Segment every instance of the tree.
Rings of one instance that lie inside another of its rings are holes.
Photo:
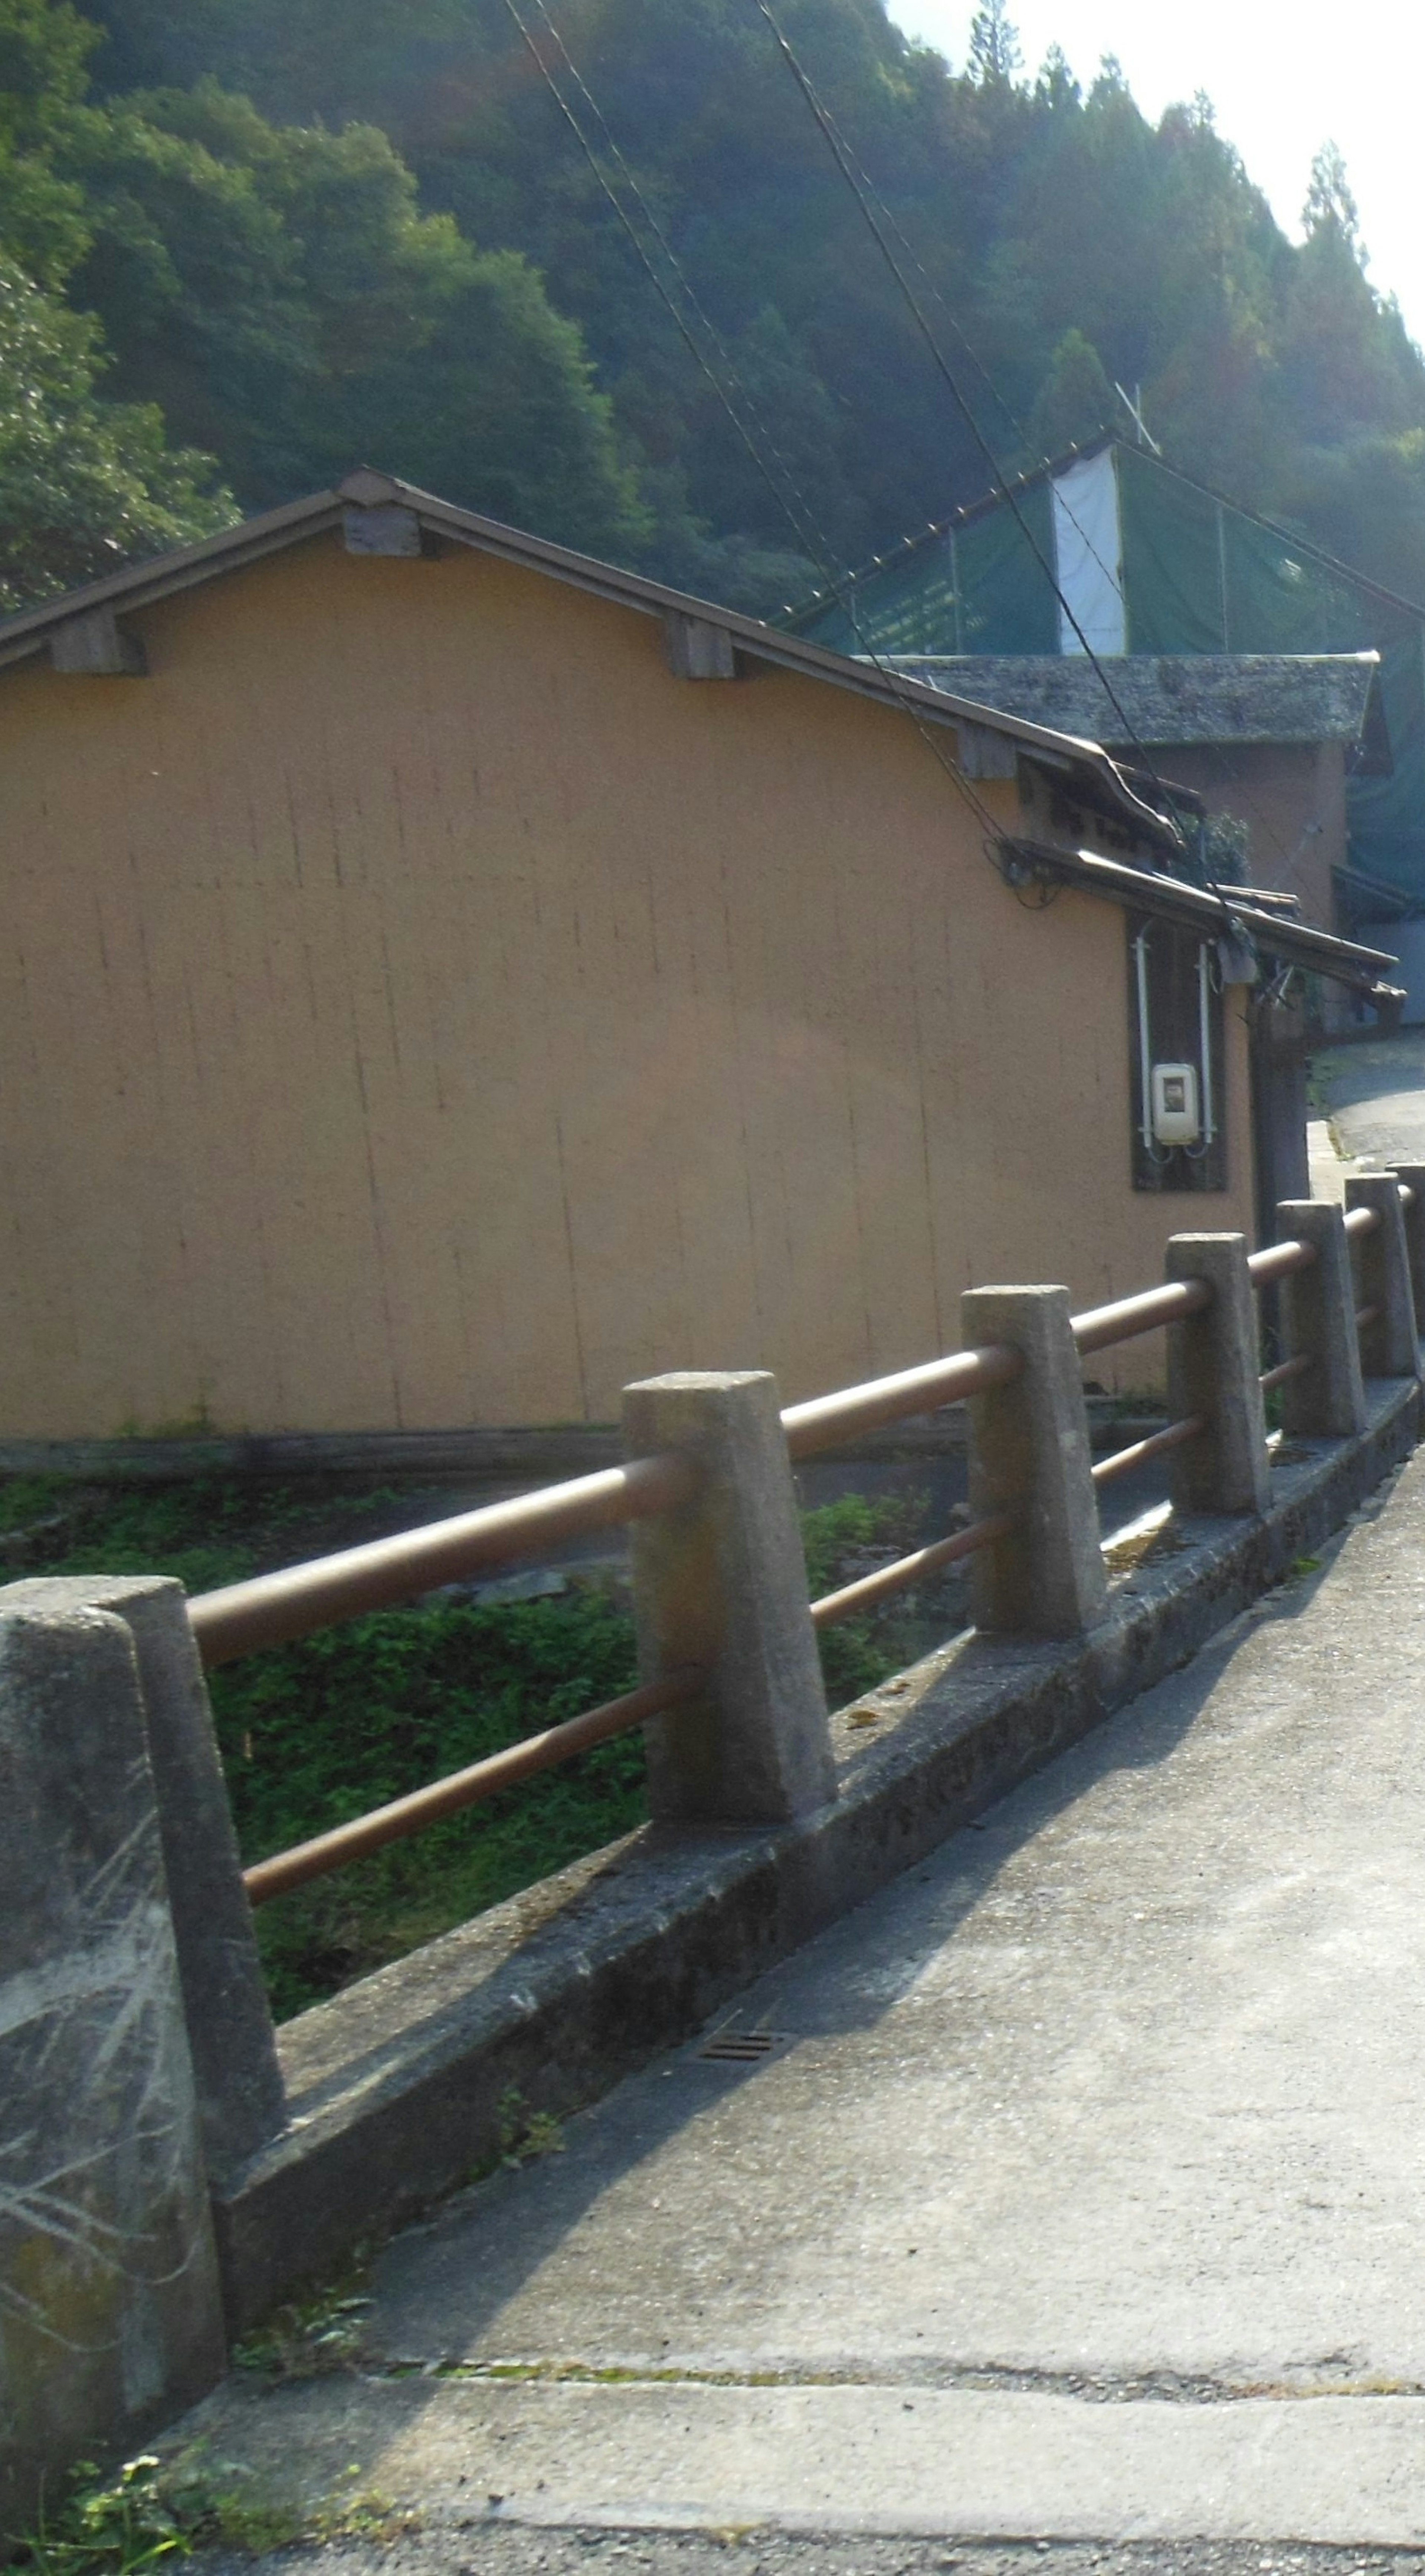
[[[1031,445],[1036,456],[1053,458],[1112,424],[1118,407],[1110,381],[1094,345],[1078,328],[1071,328],[1058,343],[1028,422]]]
[[[1419,421],[1420,356],[1410,343],[1397,310],[1381,301],[1368,280],[1356,206],[1338,147],[1328,142],[1315,158],[1303,216],[1305,239],[1298,254],[1279,343],[1283,382],[1297,415],[1298,435],[1311,444],[1351,444],[1373,429],[1399,433]]]
[[[418,352],[377,363],[345,380],[338,399],[311,407],[310,456],[316,480],[333,476],[361,455],[450,499],[571,545],[624,559],[641,555],[652,538],[654,521],[633,464],[621,455],[609,398],[597,389],[577,325],[553,312],[535,270],[516,252],[474,255],[457,292],[443,305],[438,328]]]
[[[1302,221],[1308,239],[1325,232],[1332,233],[1360,259],[1359,216],[1356,201],[1348,183],[1344,158],[1335,142],[1328,139],[1313,159]]]
[[[69,311],[16,269],[0,266],[0,540],[3,544],[0,607],[6,614],[139,557],[191,541],[231,523],[238,516],[230,496],[215,484],[211,458],[165,448],[163,419],[155,407],[105,404],[94,390],[103,361],[97,326]]]
[[[1016,29],[1009,18],[1005,0],[986,0],[972,21],[969,44],[969,76],[979,86],[1009,85],[1022,68],[1023,59]]]

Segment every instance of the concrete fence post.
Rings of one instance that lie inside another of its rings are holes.
[[[980,1287],[962,1295],[962,1337],[965,1348],[1003,1342],[1022,1353],[1025,1369],[1012,1383],[969,1399],[969,1502],[972,1520],[1007,1511],[1017,1523],[1013,1535],[979,1551],[970,1560],[974,1624],[986,1630],[1054,1637],[1076,1635],[1099,1623],[1107,1612],[1107,1583],[1100,1546],[1088,1423],[1067,1287]]]
[[[1260,1375],[1258,1319],[1245,1235],[1225,1231],[1175,1234],[1166,1247],[1165,1272],[1170,1282],[1203,1277],[1214,1290],[1209,1307],[1168,1329],[1168,1407],[1173,1421],[1197,1414],[1206,1419],[1206,1433],[1170,1453],[1170,1488],[1175,1508],[1185,1512],[1227,1514],[1264,1512],[1270,1496],[1270,1472]]]
[[[1366,1408],[1355,1314],[1356,1296],[1343,1208],[1331,1201],[1287,1201],[1278,1204],[1278,1240],[1297,1238],[1311,1245],[1317,1257],[1307,1269],[1290,1273],[1281,1284],[1281,1322],[1285,1357],[1310,1356],[1312,1367],[1282,1385],[1283,1428],[1288,1436],[1345,1438],[1359,1435],[1366,1426]]]
[[[699,1489],[685,1506],[631,1525],[633,1594],[641,1677],[648,1682],[681,1665],[701,1665],[708,1678],[693,1701],[647,1724],[650,1811],[656,1819],[683,1824],[786,1821],[817,1808],[837,1795],[826,1700],[809,1606],[804,1552],[776,1382],[770,1372],[674,1373],[628,1386],[623,1395],[623,1431],[629,1456],[676,1449],[691,1454],[701,1469]]]
[[[1377,1305],[1380,1313],[1360,1330],[1361,1368],[1364,1377],[1419,1377],[1419,1355],[1409,1253],[1397,1173],[1348,1174],[1345,1183],[1345,1208],[1371,1207],[1379,1216],[1379,1225],[1356,1245],[1354,1266],[1361,1304]]]
[[[122,1619],[89,1608],[58,1612],[0,1604],[0,2257],[0,2535],[22,2534],[78,2458],[124,2448],[214,2386],[226,2367],[223,2319],[198,2116],[134,1642]]]
[[[286,2124],[284,2089],[207,1692],[181,1584],[164,1576],[84,1576],[23,1580],[0,1592],[0,1608],[33,1608],[61,1615],[88,1608],[109,1612],[125,1621],[134,1641],[208,2174],[217,2189]]]
[[[1425,1326],[1425,1165],[1415,1166],[1402,1164],[1397,1167],[1397,1180],[1412,1192],[1412,1204],[1402,1210],[1417,1330]]]

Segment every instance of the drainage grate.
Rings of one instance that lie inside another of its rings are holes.
[[[765,2059],[786,2043],[784,2035],[766,2031],[742,2031],[723,2029],[714,2034],[696,2053],[700,2059],[718,2062],[751,2063]]]

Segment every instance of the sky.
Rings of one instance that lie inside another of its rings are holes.
[[[1168,103],[1205,91],[1213,102],[1219,131],[1236,146],[1288,235],[1297,239],[1312,158],[1324,140],[1335,139],[1344,154],[1375,286],[1397,296],[1413,337],[1425,344],[1425,168],[1419,100],[1425,87],[1425,10],[1418,0],[1390,0],[1368,29],[1322,0],[1194,0],[1182,9],[1158,0],[1009,0],[1027,66],[1035,70],[1055,40],[1085,85],[1105,53],[1117,54],[1139,105],[1155,118]],[[958,69],[964,63],[975,0],[887,0],[892,18],[907,32],[939,47]]]

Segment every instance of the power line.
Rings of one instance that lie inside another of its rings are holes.
[[[826,542],[802,505],[800,518],[772,475],[751,434],[677,306],[628,213],[612,187],[580,123],[540,53],[513,0],[504,0],[504,6],[561,114],[575,136],[597,182],[702,373],[707,378],[770,492],[836,597],[840,595],[846,576],[835,571]],[[874,649],[867,654],[945,773],[987,832],[985,855],[1003,880],[1004,872],[993,852],[1003,829],[956,764],[949,759],[897,674]],[[535,0],[559,50],[607,136],[607,123],[572,61],[541,0]],[[660,242],[664,239],[630,172],[630,188]],[[721,345],[688,286],[689,299],[720,350]],[[673,253],[667,252],[676,274],[683,276]],[[621,154],[617,155],[622,169],[628,170]]]
[[[870,198],[938,306],[991,398],[1026,451],[1032,448],[1028,430],[995,382],[954,311],[836,121],[833,111],[818,98],[769,8],[761,8],[837,156],[847,164],[866,196]],[[1126,723],[1125,712],[1024,519],[1008,481],[998,473],[993,453],[953,381],[950,387],[990,466],[997,499],[1007,502],[1089,660],[1114,712]],[[1290,853],[1267,813],[1215,744],[1207,746],[1221,783],[1232,790],[1253,814],[1288,875],[1300,875],[1295,853]],[[1122,577],[1106,563],[1065,495],[1056,492],[1057,501],[1098,569],[1116,590]],[[1165,786],[1136,734],[1129,734],[1159,795],[1166,796]],[[1210,875],[1206,882],[1225,904],[1220,885]],[[905,293],[905,280],[897,278]]]
[[[767,0],[754,0],[807,104],[908,307],[935,366],[988,465],[996,494],[1009,505],[1021,532],[1123,726],[1123,737],[1140,755],[1144,771],[1162,796],[1167,793],[1122,707],[1102,665],[999,468],[998,461],[943,354],[911,284],[900,267],[865,192],[859,186],[848,154],[843,150],[836,129]]]
[[[585,79],[578,68],[544,0],[535,0],[535,6],[563,63],[600,129],[607,149],[683,295],[721,361],[730,384],[742,404],[752,428],[764,441],[813,535],[817,534],[811,511],[759,408],[738,374],[734,360],[710,318]]]
[[[503,3],[558,109],[577,140],[596,181],[666,307],[692,357],[713,390],[756,469],[812,559],[820,564],[819,552],[798,517],[795,494],[791,502],[779,488],[767,464],[649,257],[646,247],[600,165],[599,160],[512,0]]]

